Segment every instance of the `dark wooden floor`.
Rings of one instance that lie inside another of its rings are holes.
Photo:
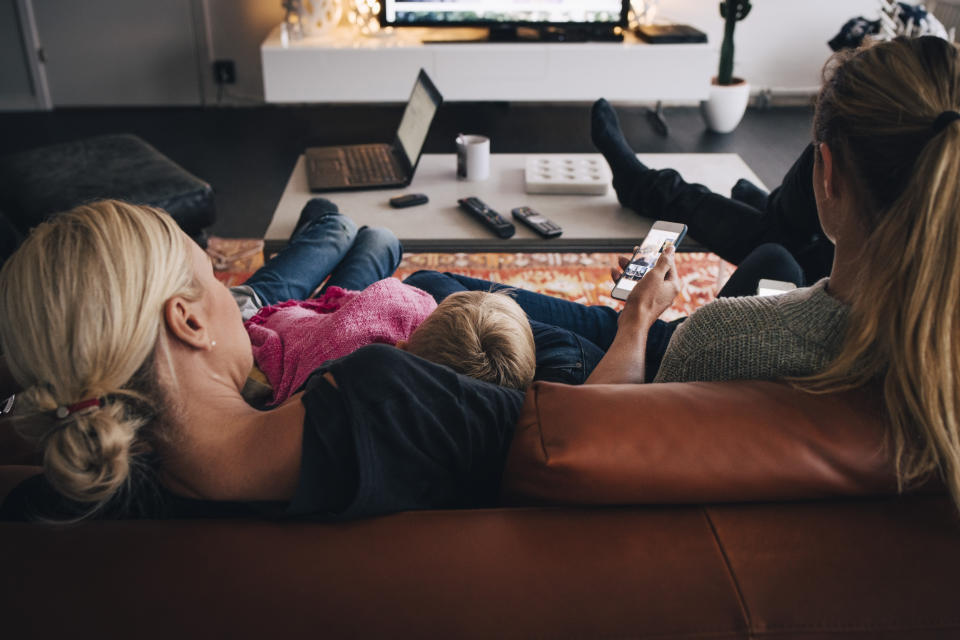
[[[267,106],[251,108],[192,108],[78,109],[43,112],[0,114],[0,154],[98,134],[127,132],[139,135],[198,176],[214,185],[219,219],[211,232],[228,237],[262,237],[298,155],[306,145],[388,141],[393,138],[403,105],[338,105],[334,106]],[[707,133],[696,108],[672,108],[665,110],[671,129],[666,139],[655,134],[648,126],[643,106],[618,107],[624,131],[637,152],[738,152],[768,186],[775,186],[809,140],[812,111],[807,108],[775,108],[749,111],[738,129],[729,135]],[[457,132],[481,133],[492,137],[492,152],[594,152],[589,136],[589,105],[540,105],[497,103],[451,103],[444,105],[425,145],[426,153],[452,153]]]

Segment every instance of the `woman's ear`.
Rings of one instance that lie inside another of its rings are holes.
[[[200,312],[200,307],[197,301],[191,301],[179,296],[173,296],[164,303],[163,311],[168,331],[182,343],[191,348],[201,350],[208,350],[212,348],[212,344],[208,334],[205,318]]]

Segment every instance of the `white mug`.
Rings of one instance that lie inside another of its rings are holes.
[[[489,177],[490,169],[490,140],[487,136],[461,134],[456,138],[457,158],[457,179],[472,181],[483,181]]]

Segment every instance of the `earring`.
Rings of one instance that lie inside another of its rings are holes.
[[[216,345],[217,344],[215,340],[212,340],[210,343],[210,347],[211,349],[215,347]]]

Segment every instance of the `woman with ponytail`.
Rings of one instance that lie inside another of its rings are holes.
[[[15,418],[19,431],[42,446],[44,475],[19,486],[4,502],[0,518],[70,520],[96,515],[149,518],[244,513],[342,519],[416,508],[478,506],[492,503],[498,494],[501,469],[523,394],[462,376],[389,346],[371,345],[323,366],[285,404],[260,412],[246,403],[240,393],[252,365],[251,345],[235,298],[215,277],[207,255],[162,210],[105,200],[77,208],[37,227],[0,271],[0,349],[19,388]]]
[[[819,144],[813,181],[822,215],[831,209],[830,199],[852,202],[835,216],[837,254],[829,283],[830,292],[849,304],[849,324],[841,346],[828,368],[794,381],[812,392],[827,392],[877,384],[890,420],[890,437],[901,488],[939,474],[960,505],[960,209],[960,63],[956,46],[939,38],[928,36],[912,40],[902,39],[838,57],[828,69],[815,116],[814,137]],[[846,225],[856,228],[848,234],[856,244],[845,241]]]
[[[928,36],[915,39],[899,39],[837,54],[827,63],[814,117],[812,156],[812,189],[821,231],[835,245],[830,273],[810,287],[777,296],[718,299],[689,316],[674,332],[655,381],[664,382],[746,379],[784,379],[815,394],[872,386],[882,397],[890,423],[889,439],[901,488],[940,476],[960,506],[960,63],[956,46],[942,39]],[[595,370],[589,382],[638,382],[636,362],[643,354],[643,335],[676,292],[665,257],[657,278],[645,278],[628,301],[613,345]],[[629,192],[629,185],[621,183],[618,191]],[[798,228],[812,225],[794,220]]]

